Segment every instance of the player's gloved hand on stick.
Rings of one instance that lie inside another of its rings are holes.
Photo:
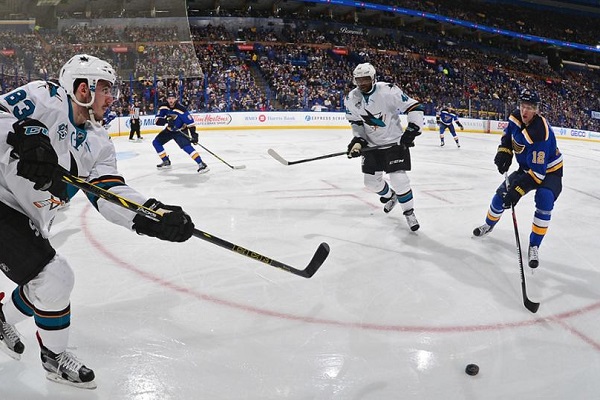
[[[534,188],[536,184],[532,177],[528,173],[524,173],[515,179],[514,179],[508,190],[503,197],[503,208],[508,209],[517,204],[521,197]]]
[[[167,122],[167,126],[170,130],[174,130],[175,126],[175,121],[177,117],[177,116],[173,114],[169,114],[166,118]]]
[[[361,151],[363,147],[368,147],[368,143],[365,139],[361,137],[355,136],[349,144],[348,146],[347,155],[348,158],[353,158],[358,157],[361,155]]]
[[[151,197],[142,205],[157,212],[164,212],[159,221],[155,221],[142,215],[136,215],[133,220],[133,229],[138,233],[168,241],[177,242],[183,242],[189,239],[193,235],[194,225],[190,216],[186,213],[178,206],[166,205]]]
[[[191,139],[191,143],[195,145],[197,145],[198,144],[199,136],[196,130],[195,126],[193,126],[189,128]]]
[[[464,126],[461,124],[457,122],[457,124],[461,130],[462,131],[464,131]]]
[[[55,196],[63,200],[69,199],[66,192],[66,184],[60,180],[59,171],[58,157],[54,149],[51,144],[47,127],[41,122],[37,120],[27,118],[13,124],[13,132],[9,132],[7,136],[7,143],[14,148],[13,154],[19,159],[17,166],[17,175],[34,182],[34,189],[44,191],[48,191]]]
[[[499,146],[495,157],[494,162],[497,167],[500,174],[503,174],[508,171],[512,162],[513,153],[511,149],[503,146]]]
[[[414,139],[421,134],[420,127],[416,124],[412,122],[409,122],[407,127],[402,135],[400,140],[400,144],[402,144],[407,147],[414,147]]]

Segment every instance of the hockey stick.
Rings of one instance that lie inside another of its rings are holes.
[[[247,167],[244,165],[232,165],[227,162],[217,155],[201,144],[196,142],[196,146],[197,145],[225,164],[232,169],[244,169]],[[182,131],[179,131],[179,132],[192,142],[192,138],[186,134]]]
[[[305,278],[311,278],[317,271],[329,255],[330,250],[329,246],[326,242],[321,243],[306,268],[302,270],[294,268],[288,265],[217,237],[213,235],[198,229],[193,229],[193,236],[252,259],[259,261],[268,265]],[[162,214],[150,209],[86,181],[69,173],[66,169],[59,172],[62,181],[114,204],[156,221],[161,220]]]
[[[515,210],[515,206],[511,205],[513,225],[516,241],[517,251],[519,262],[521,278],[521,285],[524,305],[530,312],[535,313],[538,311],[540,304],[532,301],[527,297],[526,288],[526,284],[523,264],[522,257],[522,252],[518,230]],[[505,184],[508,191],[509,185],[509,181],[507,172],[505,175]]]
[[[291,165],[308,162],[329,158],[335,157],[348,154],[347,151],[328,154],[312,158],[304,159],[293,161],[288,161],[286,160],[274,150],[270,148],[267,153],[284,165]],[[395,142],[387,144],[374,146],[365,148],[361,150],[361,154],[362,153],[399,144]]]

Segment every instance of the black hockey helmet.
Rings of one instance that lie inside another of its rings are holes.
[[[537,92],[533,90],[526,88],[524,89],[523,89],[519,95],[519,102],[523,102],[533,104],[537,106],[540,102],[540,98]]]

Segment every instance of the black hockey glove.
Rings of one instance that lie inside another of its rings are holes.
[[[169,114],[166,118],[166,123],[169,130],[175,130],[175,121],[177,118],[177,116],[173,114]]]
[[[56,152],[52,146],[48,134],[48,129],[42,122],[32,119],[24,119],[13,124],[13,128],[14,132],[9,132],[7,136],[7,143],[13,147],[12,156],[19,159],[17,166],[17,175],[34,182],[34,189],[44,191],[48,191],[55,196],[67,201],[66,184],[60,180],[58,173],[59,169],[58,158]]]
[[[412,122],[409,122],[407,127],[403,134],[402,135],[400,140],[400,144],[402,144],[406,147],[414,147],[414,139],[421,134],[420,127],[416,124]]]
[[[191,126],[190,128],[189,126],[190,137],[191,143],[195,145],[197,145],[198,144],[199,136],[197,132],[196,133],[196,128],[195,126]]]
[[[178,206],[166,205],[155,199],[151,198],[144,203],[144,206],[158,212],[164,212],[159,221],[155,221],[142,215],[136,215],[133,220],[133,228],[137,233],[173,242],[183,242],[189,239],[192,235],[194,227],[191,217]]]
[[[531,176],[527,173],[523,173],[523,174],[514,179],[512,184],[508,190],[505,194],[503,198],[503,208],[508,209],[517,204],[521,197],[531,190],[537,186],[537,185]]]
[[[361,155],[361,151],[363,147],[368,147],[368,143],[365,139],[361,137],[355,136],[349,144],[347,150],[347,157],[349,158],[353,158],[358,157]]]
[[[456,122],[460,129],[463,130],[464,130],[464,126],[459,122],[458,121]]]
[[[503,146],[499,146],[495,157],[494,162],[497,167],[500,174],[503,174],[508,171],[512,162],[513,153],[511,149]]]

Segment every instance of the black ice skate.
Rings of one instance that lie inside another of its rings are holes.
[[[419,230],[420,226],[416,217],[413,209],[411,209],[403,212],[404,215],[410,228],[413,232]]]
[[[392,190],[392,195],[390,198],[380,197],[380,201],[384,204],[384,208],[383,209],[385,213],[389,213],[395,207],[398,202],[396,193]]]
[[[5,317],[2,311],[2,303],[0,303],[0,349],[7,354],[12,358],[16,360],[20,360],[21,355],[24,351],[24,346],[20,339],[19,335],[14,326],[9,324],[5,322]],[[2,300],[4,296],[4,292],[0,292],[0,300]]]
[[[539,247],[537,246],[530,246],[528,250],[528,263],[529,267],[533,269],[538,267],[539,265]]]
[[[199,165],[198,163],[198,168],[197,172],[201,174],[208,172],[210,170],[207,165],[206,163],[202,162]]]
[[[486,235],[490,233],[493,229],[493,227],[487,224],[484,224],[478,227],[473,230],[473,235],[477,237],[481,237]]]
[[[40,344],[42,365],[46,372],[47,379],[55,382],[80,388],[91,389],[95,389],[97,386],[94,380],[95,376],[93,371],[84,365],[73,354],[66,351],[59,354],[55,354],[43,345],[38,334],[38,340]]]
[[[171,163],[169,159],[166,159],[165,161],[164,159],[162,163],[157,165],[156,167],[159,169],[167,169],[171,167]]]

